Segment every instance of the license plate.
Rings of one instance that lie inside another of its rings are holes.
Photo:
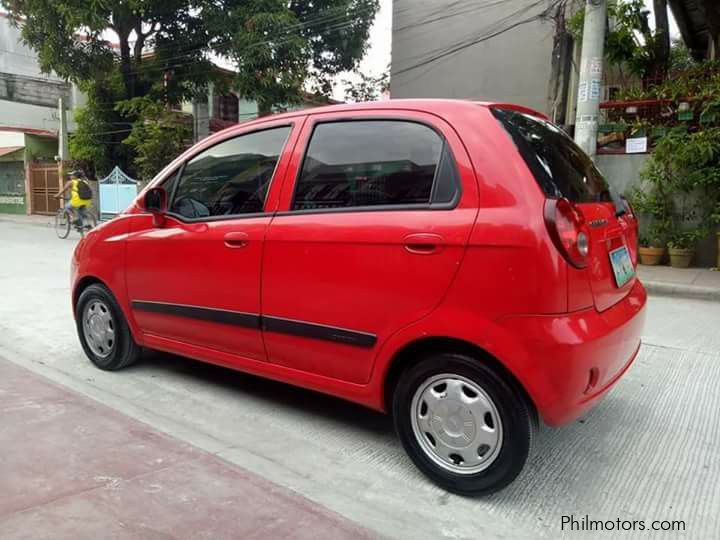
[[[621,287],[629,281],[635,274],[631,259],[627,248],[624,246],[609,252],[610,261],[614,273],[615,281],[618,287]]]

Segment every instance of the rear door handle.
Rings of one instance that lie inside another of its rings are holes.
[[[249,237],[247,233],[243,232],[229,232],[224,235],[224,242],[227,247],[232,248],[239,248],[247,246],[249,241]]]
[[[414,254],[425,255],[437,253],[442,249],[444,241],[443,237],[437,234],[431,233],[416,233],[405,236],[404,240],[404,246],[407,251]]]

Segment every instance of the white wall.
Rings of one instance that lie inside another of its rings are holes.
[[[0,100],[0,127],[16,127],[40,129],[55,131],[59,130],[59,117],[57,109],[15,102]],[[68,124],[71,124],[72,111],[68,111]]]
[[[13,26],[5,15],[0,12],[0,73],[37,78],[41,78],[53,83],[59,83],[66,82],[54,74],[43,74],[37,61],[37,56],[32,49],[22,44],[21,40],[20,29]],[[57,108],[39,106],[22,103],[0,100],[0,126],[20,127],[51,130],[56,131],[60,128]],[[85,103],[85,96],[73,85],[71,89],[68,115],[68,130],[72,132],[75,128],[74,116],[72,108]]]
[[[14,146],[25,147],[25,137],[24,133],[14,132],[0,131],[0,147],[9,147]]]
[[[551,20],[535,21],[515,27],[490,38],[493,33],[537,14],[550,5],[550,1],[525,0],[460,2],[449,0],[394,0],[392,58],[390,91],[393,98],[430,98],[437,97],[514,102],[545,112],[549,109],[548,88],[551,69],[554,26]],[[457,47],[458,51],[433,61],[434,56],[439,56]],[[480,42],[463,48],[463,44],[468,44],[476,40]]]

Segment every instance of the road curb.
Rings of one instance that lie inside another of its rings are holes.
[[[649,295],[666,296],[694,299],[698,299],[716,302],[720,302],[720,289],[712,287],[707,287],[691,285],[682,285],[665,282],[651,281],[647,281],[643,280],[642,282]]]

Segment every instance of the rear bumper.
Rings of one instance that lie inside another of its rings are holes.
[[[637,279],[634,287],[623,300],[603,312],[592,309],[561,315],[513,317],[502,321],[502,325],[520,339],[526,354],[527,364],[520,377],[545,423],[552,426],[562,425],[575,419],[594,406],[612,387],[631,365],[640,348],[640,339],[645,319],[646,291]]]

